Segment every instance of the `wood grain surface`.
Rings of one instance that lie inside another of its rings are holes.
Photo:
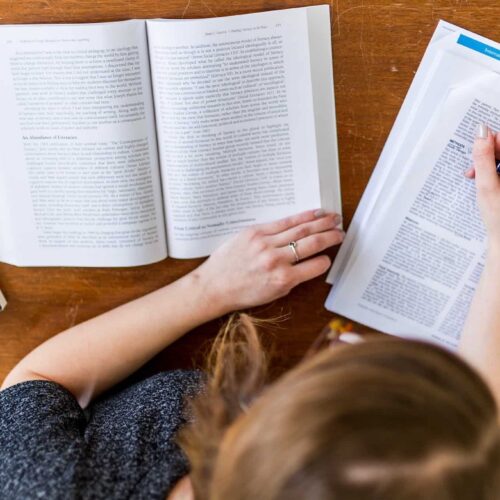
[[[350,221],[437,22],[443,19],[500,41],[500,3],[495,0],[403,0],[396,2],[381,0],[332,0],[331,16],[337,120],[344,216],[347,225]],[[0,314],[0,381],[19,359],[44,340],[73,325],[173,281],[198,265],[200,260],[185,261],[168,259],[158,264],[128,269],[28,268],[0,265],[0,286],[9,300],[8,308]],[[325,3],[324,1],[284,0],[0,0],[0,23],[61,23],[110,21],[134,18],[191,18],[221,16]],[[322,307],[329,288],[321,278],[298,287],[288,297],[254,312],[263,317],[285,313],[291,316],[273,332],[278,369],[283,369],[297,362],[323,326],[333,316]],[[148,373],[162,368],[187,367],[200,358],[200,354],[221,323],[217,321],[192,332],[156,357],[142,373]]]

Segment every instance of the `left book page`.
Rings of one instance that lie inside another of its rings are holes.
[[[144,20],[113,23],[76,25],[0,26],[0,261],[23,266],[133,266],[159,261],[166,257],[166,241],[146,32]]]

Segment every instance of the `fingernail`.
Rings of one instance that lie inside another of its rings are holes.
[[[325,214],[325,210],[323,209],[319,209],[314,212],[314,216],[317,218],[323,217]]]
[[[477,138],[483,139],[487,139],[488,137],[488,128],[486,124],[481,123],[481,124],[478,125],[477,130]]]
[[[474,167],[471,167],[467,169],[464,173],[465,176],[468,177],[472,176],[472,175],[474,171]]]
[[[334,218],[334,225],[337,226],[341,224],[343,220],[342,216],[338,214],[336,214]]]

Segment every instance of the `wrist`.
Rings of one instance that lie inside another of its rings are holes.
[[[222,316],[231,311],[231,308],[223,295],[210,275],[202,265],[184,277],[190,290],[188,295],[200,318],[199,323],[204,323]]]

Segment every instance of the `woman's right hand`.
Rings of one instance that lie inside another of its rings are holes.
[[[473,159],[474,163],[473,167],[466,172],[466,177],[476,179],[478,203],[481,212],[482,218],[488,233],[490,249],[493,246],[500,250],[500,176],[497,174],[495,158],[500,158],[500,132],[495,134],[485,126],[480,127],[473,148]]]
[[[500,133],[494,134],[484,125],[479,127],[478,136],[475,141],[473,151],[474,166],[465,173],[468,178],[476,178],[477,195],[478,203],[488,234],[488,251],[480,281],[469,309],[468,315],[461,334],[459,350],[462,355],[485,379],[489,384],[498,405],[500,408],[500,365],[498,361],[500,354],[500,337],[499,333],[500,319],[500,178],[496,171],[495,157],[500,159]]]

